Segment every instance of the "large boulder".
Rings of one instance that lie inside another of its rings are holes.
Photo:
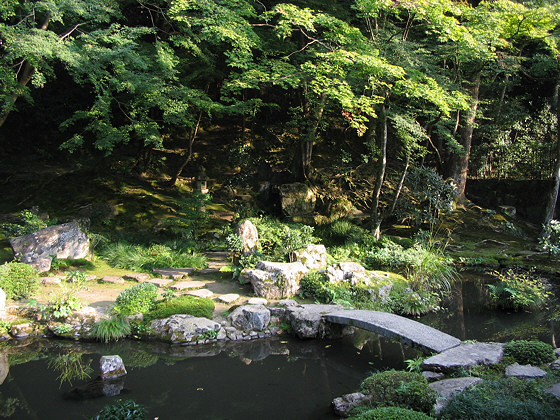
[[[250,220],[246,220],[238,225],[237,229],[237,233],[240,237],[242,241],[243,247],[242,252],[244,256],[249,255],[255,253],[258,249],[259,243],[258,234],[258,230]]]
[[[199,317],[195,317],[191,315],[177,314],[167,318],[153,321],[150,325],[151,335],[158,339],[174,343],[189,342],[194,342],[215,336],[217,336],[221,328],[220,324],[205,318]]]
[[[312,189],[303,183],[292,183],[290,184],[285,184],[280,186],[281,203],[282,211],[288,216],[297,216],[309,214],[314,211],[316,202],[316,196]]]
[[[65,259],[69,258],[74,259],[84,258],[88,256],[90,252],[90,246],[87,234],[82,231],[76,222],[61,224],[62,225],[51,226],[33,233],[11,239],[10,243],[14,251],[16,257],[22,262],[32,265],[40,272],[48,271],[50,268],[50,263],[53,255],[60,259]]]
[[[309,338],[320,338],[327,337],[336,338],[353,332],[353,327],[344,326],[336,324],[328,323],[325,319],[325,315],[334,312],[342,310],[343,306],[337,305],[313,304],[303,304],[301,305],[286,306],[285,311],[285,318],[290,325],[295,335],[302,339]]]
[[[307,245],[307,247],[294,251],[296,261],[298,261],[305,265],[309,269],[325,269],[327,266],[327,251],[324,245]]]
[[[8,358],[6,353],[2,352],[1,354],[0,352],[0,385],[3,384],[3,383],[8,375],[9,371],[9,367],[10,367]]]
[[[301,262],[287,263],[260,261],[254,269],[245,270],[240,277],[249,281],[252,285],[256,295],[262,297],[269,299],[282,299],[294,296],[299,290],[299,285],[301,280],[309,271]]]
[[[228,317],[234,327],[240,330],[249,331],[261,331],[266,329],[270,322],[270,316],[271,318],[270,310],[262,305],[244,305],[235,309]]]
[[[0,288],[0,316],[2,316],[3,315],[5,311],[6,295],[4,291]]]

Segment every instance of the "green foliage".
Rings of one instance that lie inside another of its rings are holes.
[[[151,283],[140,283],[122,291],[117,297],[113,309],[114,312],[120,315],[130,315],[147,312],[153,307],[158,296],[158,290],[157,286]]]
[[[429,168],[422,167],[418,168],[412,168],[406,179],[406,184],[408,188],[407,192],[399,202],[396,211],[397,217],[404,221],[409,221],[416,225],[420,225],[425,223],[432,224],[437,220],[442,212],[448,212],[453,209],[456,192],[454,187],[450,184],[445,182],[443,178],[434,170]]]
[[[418,357],[414,359],[409,359],[405,360],[405,362],[407,366],[407,370],[411,372],[416,372],[421,373],[422,371],[422,364],[425,359],[424,357]]]
[[[317,239],[313,235],[314,228],[307,225],[296,223],[283,223],[270,217],[249,218],[249,220],[256,226],[259,236],[259,243],[260,249],[265,256],[274,260],[282,261],[288,258],[293,260],[293,251],[304,247],[309,244],[315,243]]]
[[[311,271],[304,276],[300,282],[300,293],[303,297],[313,299],[320,303],[332,303],[336,298],[336,293],[329,283],[328,279],[324,273],[316,271]]]
[[[16,262],[9,262],[0,266],[0,288],[6,293],[6,297],[12,299],[20,299],[27,298],[36,292],[39,287],[38,276],[37,272],[34,268],[27,264]]]
[[[431,412],[436,400],[436,392],[429,387],[426,379],[420,373],[391,370],[374,374],[364,380],[361,385],[362,391],[370,396],[369,403],[372,407],[394,406],[429,413]]]
[[[214,302],[210,299],[186,295],[175,298],[168,301],[158,303],[150,312],[146,314],[145,318],[150,320],[167,318],[175,314],[186,314],[211,319],[214,308]]]
[[[504,355],[513,357],[518,363],[523,364],[541,365],[555,360],[554,349],[550,344],[535,340],[531,341],[525,340],[515,340],[506,344],[504,351]]]
[[[498,381],[485,381],[461,393],[457,393],[452,396],[448,404],[442,411],[440,417],[444,419],[464,419],[497,420],[555,419],[560,416],[560,404],[551,396],[542,392],[535,381],[530,381],[514,378],[506,378]]]
[[[116,315],[109,319],[102,319],[98,321],[93,325],[90,333],[92,337],[104,342],[107,343],[111,341],[118,341],[119,339],[131,334],[132,329],[128,321],[124,316]]]
[[[118,402],[112,405],[108,405],[98,412],[96,416],[92,417],[91,420],[146,420],[146,411],[145,407],[131,400],[123,401],[118,399]]]
[[[549,290],[550,286],[537,276],[530,273],[520,273],[510,269],[506,273],[492,272],[493,277],[497,280],[495,284],[488,284],[490,295],[498,307],[506,309],[521,310],[531,310],[541,307],[549,301],[552,295]]]
[[[543,232],[539,238],[539,242],[543,249],[549,253],[550,255],[557,256],[560,254],[560,221],[552,219],[550,222],[543,226]]]
[[[140,245],[134,245],[123,242],[110,243],[100,251],[100,256],[107,260],[109,264],[115,267],[128,269],[132,270],[149,272],[154,268],[182,268],[187,267],[202,268],[207,264],[204,256],[187,249],[173,249],[172,245],[154,244],[147,247]]]
[[[60,335],[64,335],[73,332],[74,330],[71,324],[65,323],[61,323],[63,324],[56,325],[53,330],[55,334]]]
[[[21,211],[18,215],[21,221],[18,223],[5,223],[0,226],[10,237],[15,237],[35,232],[42,229],[47,227],[47,223],[42,219],[34,211],[25,209]]]
[[[377,407],[379,408],[371,409],[359,410],[359,412],[352,415],[348,420],[421,420],[426,420],[433,419],[433,417],[421,412],[399,407]]]
[[[94,265],[92,262],[85,259],[60,259],[55,256],[52,256],[51,266],[51,270],[65,270],[71,268],[93,269]]]
[[[77,297],[77,293],[81,290],[86,288],[87,276],[81,271],[72,271],[67,273],[66,279],[59,284],[59,290],[55,293],[53,295],[46,305],[41,307],[42,311],[56,319],[62,320],[68,317],[73,312],[82,308],[82,301]]]
[[[396,287],[390,295],[391,310],[397,314],[417,316],[430,312],[440,309],[438,305],[439,301],[438,296],[434,293],[421,289],[415,290],[409,287],[403,289]]]
[[[324,225],[317,229],[317,235],[323,240],[322,242],[328,245],[362,244],[368,246],[370,246],[376,242],[374,237],[370,232],[346,219],[339,219],[331,223]]]
[[[205,207],[211,203],[211,195],[196,192],[187,197],[183,197],[178,201],[179,211],[172,216],[164,220],[163,228],[179,238],[196,239],[200,236],[202,229],[209,219],[209,215]]]

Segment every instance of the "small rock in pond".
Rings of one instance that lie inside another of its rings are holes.
[[[107,356],[102,356],[100,359],[100,375],[102,379],[113,379],[118,378],[127,374],[122,358],[118,355],[111,355]]]
[[[338,416],[344,417],[348,417],[352,409],[360,405],[364,400],[368,399],[368,396],[360,392],[348,394],[335,398],[332,403],[333,408],[335,412]]]

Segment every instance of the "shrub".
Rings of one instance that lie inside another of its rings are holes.
[[[515,340],[517,341],[512,341],[506,344],[504,352],[505,355],[513,357],[518,363],[523,364],[541,365],[542,364],[552,362],[555,358],[553,347],[549,344],[539,341],[534,340],[530,341],[526,340]]]
[[[146,411],[145,407],[131,400],[123,401],[119,400],[116,404],[106,406],[98,412],[96,416],[92,417],[92,420],[146,420]]]
[[[140,283],[122,291],[117,297],[113,309],[117,314],[124,315],[128,315],[148,312],[154,305],[154,303],[158,296],[158,290],[157,286],[151,283]]]
[[[410,409],[426,413],[430,413],[436,401],[436,397],[437,393],[429,387],[426,379],[420,374],[416,372],[409,372],[392,370],[374,374],[367,378],[362,383],[362,388],[363,392],[371,396],[370,404],[375,407],[392,406]]]
[[[488,284],[490,295],[495,302],[497,306],[506,309],[520,310],[523,309],[527,310],[539,308],[545,304],[550,298],[549,286],[545,283],[540,278],[529,273],[518,273],[510,269],[505,274],[498,272],[491,273],[498,281],[494,284]]]
[[[106,343],[112,341],[116,341],[131,334],[131,327],[128,321],[125,317],[117,315],[109,319],[101,319],[94,324],[91,330],[91,336]]]
[[[416,316],[440,309],[438,307],[439,300],[436,294],[422,290],[416,291],[408,287],[403,290],[396,290],[399,288],[395,288],[390,295],[391,307],[392,311],[399,314]]]
[[[41,310],[56,319],[65,319],[74,311],[78,310],[82,307],[82,303],[76,294],[82,289],[86,289],[85,284],[87,280],[87,276],[82,271],[72,271],[67,273],[67,276],[65,280],[59,284],[59,291],[52,296],[47,305],[43,306]]]
[[[336,295],[334,291],[329,287],[329,283],[326,275],[317,271],[310,271],[300,282],[300,293],[303,297],[313,299],[320,303],[330,303],[335,299]]]
[[[546,394],[539,390],[536,382],[513,378],[507,378],[495,381],[485,381],[461,393],[454,394],[445,408],[441,411],[440,418],[453,420],[458,419],[499,420],[556,419],[560,418],[560,408],[551,395]]]
[[[198,317],[211,318],[214,308],[214,302],[210,299],[186,295],[175,298],[165,302],[161,302],[156,305],[154,309],[149,312],[146,316],[146,320],[157,319],[161,319],[169,317],[176,314],[186,314]]]
[[[6,298],[17,299],[26,298],[36,292],[39,286],[38,277],[38,273],[34,268],[27,264],[16,262],[9,262],[0,266],[0,287],[6,294]]]
[[[424,413],[400,407],[377,407],[379,408],[365,410],[361,410],[357,413],[349,418],[349,420],[428,420],[434,418]]]
[[[542,246],[545,251],[552,255],[557,256],[560,254],[560,221],[556,220],[552,220],[547,224],[543,225],[543,232],[539,238],[539,242]]]
[[[0,226],[8,235],[8,236],[15,237],[35,232],[42,229],[47,227],[47,223],[42,219],[34,212],[30,210],[26,209],[21,211],[18,216],[21,221],[18,223],[5,223]]]
[[[153,244],[148,247],[140,245],[134,245],[123,242],[118,242],[107,245],[101,252],[101,256],[107,260],[111,266],[128,269],[136,271],[150,271],[154,268],[180,268],[184,267],[203,268],[206,264],[205,257],[190,250],[181,248],[173,249],[173,246],[162,244]]]

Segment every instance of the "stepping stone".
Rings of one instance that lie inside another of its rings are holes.
[[[164,269],[153,269],[153,273],[154,272],[158,274],[163,278],[171,278],[175,280],[181,279],[182,278],[188,275],[195,270],[193,269],[195,268],[168,268]]]
[[[205,286],[205,283],[198,281],[181,281],[181,282],[174,283],[176,284],[170,286],[170,288],[178,290],[191,289],[201,288],[201,287]]]
[[[557,384],[554,384],[550,387],[543,391],[554,396],[558,398],[560,398],[560,383],[555,383]]]
[[[520,365],[517,363],[512,364],[506,367],[505,376],[507,377],[526,378],[524,379],[541,378],[547,376],[547,372],[537,367],[530,365]]]
[[[48,284],[60,284],[61,282],[61,278],[57,276],[52,276],[54,277],[43,277],[39,278],[40,283],[47,285]]]
[[[98,278],[94,275],[87,275],[86,277],[86,281],[93,281],[97,279]]]
[[[424,378],[425,378],[430,382],[431,382],[443,379],[444,375],[443,373],[439,373],[430,371],[424,371],[421,373]]]
[[[122,284],[124,283],[124,279],[122,277],[112,276],[105,276],[101,278],[100,281],[106,283],[118,284]]]
[[[241,296],[238,294],[226,294],[218,297],[218,301],[219,300],[227,304],[229,304],[233,302],[239,298]]]
[[[146,273],[131,273],[126,275],[122,277],[124,277],[124,279],[136,281],[140,283],[148,281],[150,279],[150,275]]]
[[[185,294],[189,295],[204,298],[208,298],[212,296],[213,296],[213,292],[207,289],[200,289],[196,290],[190,291]]]
[[[165,287],[174,281],[169,279],[154,278],[146,281],[146,283],[150,283],[154,284],[159,287]]]
[[[483,364],[490,365],[499,363],[503,356],[504,344],[500,343],[463,343],[458,346],[426,359],[422,364],[422,369],[448,372],[461,367],[468,367]]]
[[[253,305],[264,305],[268,304],[268,303],[267,299],[263,298],[252,298],[248,300],[248,304]]]
[[[436,391],[439,395],[436,401],[434,408],[435,413],[438,414],[447,404],[450,397],[455,394],[462,392],[467,388],[483,381],[481,378],[471,377],[464,377],[460,378],[448,379],[430,383],[429,387]]]
[[[207,268],[199,271],[198,273],[202,275],[210,274],[218,272],[219,271],[214,268]]]

